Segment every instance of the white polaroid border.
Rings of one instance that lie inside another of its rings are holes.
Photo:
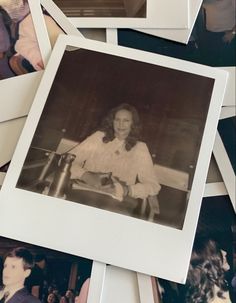
[[[102,299],[103,293],[104,283],[106,271],[106,264],[94,261],[93,262],[91,275],[89,289],[88,294],[87,303],[94,303],[94,302],[98,303],[102,303]]]
[[[139,289],[140,303],[157,303],[154,299],[153,289],[152,282],[152,277],[139,273],[137,273],[137,276]]]
[[[126,27],[135,28],[189,28],[189,7],[188,0],[147,0],[146,18],[115,17],[70,17],[69,20],[78,28],[86,27],[89,28],[128,28]]]
[[[0,168],[11,160],[17,143],[24,125],[26,119],[27,118],[24,117],[12,120],[3,122],[0,123]]]
[[[0,122],[6,121],[27,115],[29,111],[43,73],[43,71],[38,71],[24,75],[18,76],[0,81],[0,87],[1,95],[4,96],[4,102],[0,102]],[[38,41],[44,64],[46,66],[48,60],[52,50],[48,35],[48,34],[41,7],[42,5],[66,33],[76,35],[83,37],[81,33],[72,25],[61,11],[54,3],[52,0],[28,0]],[[20,90],[14,90],[13,87],[20,87]]]
[[[5,178],[6,174],[5,172],[0,172],[0,189],[2,185]]]
[[[220,171],[226,187],[230,198],[234,208],[236,211],[236,183],[235,185],[236,176],[235,174],[228,155],[223,142],[224,139],[220,136],[219,132],[217,131],[215,139],[215,142],[213,150],[214,155]],[[223,106],[221,115],[221,119],[225,119],[236,115],[236,109],[235,107],[225,108]]]
[[[118,303],[122,302],[135,303],[140,303],[139,296],[139,290],[136,272],[131,271],[117,267],[112,266],[107,264],[106,268],[106,272],[102,299],[102,303]],[[145,301],[148,302],[150,301]]]
[[[236,88],[235,90],[236,84],[236,67],[220,67],[220,68],[229,72],[229,79],[228,79],[226,92],[223,103],[223,106],[236,106]]]
[[[189,0],[189,28],[183,29],[162,29],[158,28],[154,29],[135,29],[137,30],[151,35],[170,40],[182,43],[187,44],[191,35],[195,22],[201,6],[202,2],[202,0]]]
[[[227,195],[228,193],[226,188],[224,182],[216,182],[212,183],[207,183],[205,186],[204,197],[209,197],[218,196]]]
[[[148,274],[183,283],[186,278],[193,240],[205,184],[206,177],[222,102],[227,80],[227,72],[209,67],[154,54],[113,45],[70,36],[61,35],[57,41],[36,95],[34,102],[14,155],[0,195],[1,204],[0,223],[0,229],[2,234],[12,238],[13,233],[18,239],[28,242],[36,242],[40,245],[75,254],[79,251],[83,257]],[[135,60],[203,76],[214,79],[214,85],[197,164],[183,229],[179,230],[154,223],[144,221],[67,201],[19,189],[15,187],[39,119],[55,76],[58,67],[67,46],[71,46]],[[14,227],[10,223],[7,214],[14,209]],[[51,225],[51,214],[56,212],[56,219],[55,224]],[[71,221],[63,225],[65,213]],[[43,217],[43,224],[38,224],[39,220]],[[79,241],[70,241],[72,237]],[[175,250],[175,258],[172,257]],[[59,240],[63,237],[63,241]]]

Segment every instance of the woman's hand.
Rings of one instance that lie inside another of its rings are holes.
[[[222,39],[224,43],[230,44],[233,39],[234,39],[235,35],[233,31],[229,31],[225,32],[225,33]]]
[[[87,171],[82,175],[81,180],[85,182],[87,184],[93,186],[98,189],[103,189],[103,187],[106,188],[103,185],[105,177],[106,178],[108,178],[109,174],[105,173],[99,173],[91,172]]]

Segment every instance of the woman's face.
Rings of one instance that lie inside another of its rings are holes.
[[[227,255],[226,251],[222,250],[221,249],[222,259],[223,259],[222,263],[222,267],[224,271],[228,271],[230,268],[230,267],[227,260],[226,255]]]
[[[119,139],[119,140],[123,140],[127,138],[131,130],[132,124],[133,123],[132,114],[130,111],[123,109],[121,110],[120,110],[116,113],[114,118],[113,125],[115,137]]]
[[[51,294],[48,295],[47,302],[50,303],[54,303],[55,301],[55,295],[51,293]]]

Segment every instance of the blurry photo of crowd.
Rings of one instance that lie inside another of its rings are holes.
[[[86,303],[88,292],[92,265],[92,261],[60,252],[27,244],[0,237],[0,302],[19,303]]]

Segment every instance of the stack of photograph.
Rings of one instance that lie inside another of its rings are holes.
[[[236,303],[236,111],[235,104],[236,28],[236,0],[8,0],[0,0],[0,303],[224,303]]]

